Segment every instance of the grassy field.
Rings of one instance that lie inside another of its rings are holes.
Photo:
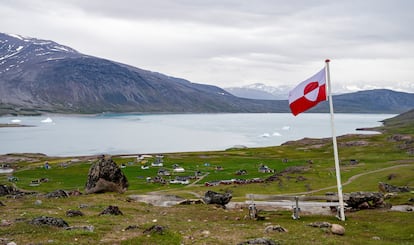
[[[195,198],[210,190],[221,192],[230,191],[233,196],[232,201],[246,201],[245,194],[288,194],[313,192],[306,195],[324,195],[327,191],[336,192],[336,180],[331,139],[305,139],[300,141],[290,142],[278,147],[255,148],[210,152],[199,152],[164,154],[164,169],[172,171],[174,163],[181,166],[187,171],[165,178],[169,180],[179,176],[191,176],[198,170],[204,176],[198,183],[189,185],[148,183],[146,178],[157,176],[158,167],[151,167],[145,170],[140,167],[144,165],[133,157],[113,156],[115,163],[127,165],[122,170],[127,177],[130,185],[127,192],[122,194],[112,193],[75,196],[61,199],[47,199],[42,194],[59,189],[83,191],[90,166],[97,160],[93,157],[56,158],[39,155],[7,156],[21,159],[10,165],[17,170],[13,175],[18,178],[18,182],[8,182],[6,174],[0,175],[0,184],[12,184],[21,189],[40,193],[13,200],[4,196],[0,200],[6,206],[0,206],[0,244],[13,241],[19,244],[221,244],[236,244],[252,238],[266,237],[284,244],[414,244],[414,231],[413,212],[399,212],[387,210],[366,210],[346,213],[346,222],[338,221],[333,214],[329,216],[309,214],[302,214],[300,220],[292,220],[290,211],[277,210],[259,212],[265,219],[259,221],[247,219],[248,209],[224,209],[209,205],[183,205],[171,207],[158,207],[129,200],[128,195],[153,192],[178,195],[185,198]],[[350,135],[338,137],[341,172],[344,193],[359,191],[378,191],[378,182],[385,182],[392,185],[414,187],[414,157],[409,150],[414,149],[412,124],[404,116],[404,123],[392,121],[389,127],[381,128],[382,134],[370,135]],[[258,168],[263,164],[279,173],[283,173],[277,181],[239,185],[235,184],[206,187],[204,183],[222,180],[239,179],[268,178],[274,173],[259,173]],[[26,222],[41,215],[62,218],[72,226],[94,226],[94,231],[72,230],[45,226],[39,227]],[[346,232],[344,236],[333,235],[326,229],[314,228],[306,225],[317,220],[344,225]],[[414,197],[414,193],[402,193],[385,200],[393,205],[411,204],[409,199]],[[118,216],[98,215],[108,205],[117,205],[124,214]],[[166,227],[164,234],[143,234],[144,230],[156,224]],[[286,233],[264,233],[265,226],[278,224],[287,229]],[[81,210],[85,215],[81,217],[66,217],[66,210]],[[31,181],[43,178],[49,180],[37,186],[31,186]],[[302,172],[283,172],[293,166],[301,166]],[[411,141],[395,139],[396,133],[411,137]],[[237,170],[246,170],[247,175],[236,175]],[[45,170],[44,165],[47,160],[51,168]],[[155,158],[148,158],[146,163],[151,163]],[[128,225],[135,229],[127,229]]]

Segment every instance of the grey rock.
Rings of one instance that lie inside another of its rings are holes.
[[[350,197],[346,200],[347,206],[351,208],[357,210],[361,208],[384,208],[388,207],[386,203],[384,201],[384,196],[382,193],[376,192],[354,192],[346,195]],[[368,207],[366,206],[368,203]]]
[[[223,206],[224,208],[226,204],[229,203],[232,198],[232,194],[230,193],[225,193],[223,194],[212,191],[210,191],[210,190],[206,192],[204,197],[203,199],[206,204],[217,204]]]
[[[92,225],[88,225],[86,226],[71,226],[64,228],[67,230],[81,230],[91,232],[93,232],[95,227]]]
[[[109,206],[98,215],[123,215],[123,214],[117,206],[110,206],[112,205]]]
[[[267,226],[264,231],[265,233],[276,232],[288,232],[288,230],[284,228],[279,225],[269,225],[271,226]]]
[[[68,193],[66,191],[59,189],[61,190],[57,190],[46,194],[45,197],[48,198],[65,198],[69,197]]]
[[[394,193],[405,192],[409,192],[412,190],[407,186],[401,186],[403,187],[391,185],[383,182],[379,182],[379,183],[378,187],[381,192],[388,193]]]
[[[314,222],[307,225],[310,226],[320,228],[328,228],[332,226],[329,222]]]
[[[86,186],[86,193],[90,194],[92,193],[115,192],[122,193],[126,191],[129,185],[126,177],[118,166],[111,158],[107,159],[103,156],[98,162],[92,165],[89,171]]]
[[[334,234],[339,235],[344,235],[345,233],[345,228],[342,226],[338,224],[332,224],[331,228],[331,232]]]
[[[243,242],[236,244],[238,245],[248,245],[252,244],[257,245],[277,245],[281,244],[281,243],[273,241],[273,240],[266,238],[256,238]]]
[[[78,210],[69,210],[66,212],[66,216],[68,217],[83,216],[85,215],[80,211]]]
[[[163,234],[166,229],[166,227],[158,225],[154,225],[149,228],[143,231],[144,234],[155,234],[153,233]]]
[[[45,216],[42,216],[35,218],[31,221],[29,223],[33,225],[47,225],[52,226],[61,227],[65,228],[69,226],[67,222],[60,218],[49,217]]]

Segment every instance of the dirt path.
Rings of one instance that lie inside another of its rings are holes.
[[[186,186],[187,187],[193,186],[197,184],[197,183],[203,179],[208,175],[210,174],[208,172],[202,176],[192,183]]]

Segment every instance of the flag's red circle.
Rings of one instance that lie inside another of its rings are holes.
[[[304,91],[304,97],[310,101],[316,101],[319,93],[319,83],[316,81],[312,82],[311,82],[305,86]]]

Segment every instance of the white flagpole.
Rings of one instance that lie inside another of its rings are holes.
[[[339,164],[338,150],[336,137],[334,123],[334,115],[332,98],[331,87],[330,77],[329,64],[330,60],[328,58],[326,61],[325,59],[326,65],[326,71],[328,87],[329,104],[330,110],[331,123],[331,127],[333,143],[334,156],[336,173],[337,181],[338,194],[339,204],[339,210],[338,215],[340,220],[345,221],[344,204],[343,197],[341,180]]]

